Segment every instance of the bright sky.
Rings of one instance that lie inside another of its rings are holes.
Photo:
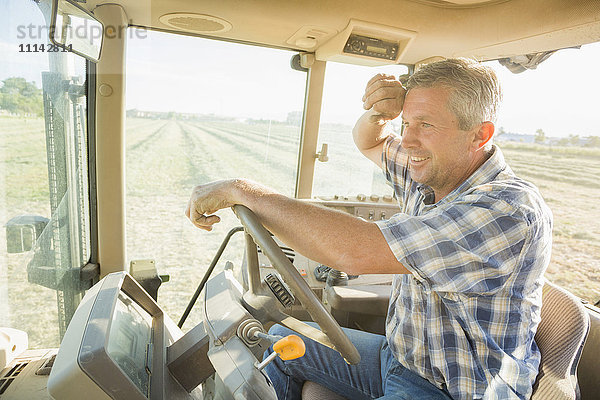
[[[127,94],[127,108],[137,108],[142,110],[171,111],[284,120],[288,112],[302,109],[306,75],[288,68],[292,53],[282,51],[182,36],[167,35],[156,32],[142,32],[135,35],[129,35],[127,65],[128,71]],[[600,60],[600,42],[577,49],[568,49],[556,53],[534,70],[515,75],[496,63],[491,64],[497,72],[504,90],[504,99],[497,124],[508,132],[533,134],[541,127],[548,136],[588,135],[600,135],[600,119],[598,95],[600,91],[600,76],[597,71]],[[13,76],[22,76],[41,87],[40,68],[48,68],[47,54],[19,53],[19,44],[42,43],[46,39],[22,37],[23,27],[31,23],[42,25],[46,24],[33,1],[13,0],[0,0],[0,61],[0,80]],[[362,111],[360,99],[367,80],[376,73],[375,69],[330,63],[327,68],[322,120],[352,125]],[[404,67],[392,66],[383,70],[396,75],[404,73]]]
[[[529,70],[519,74],[514,74],[496,62],[492,63],[504,90],[504,97],[499,113],[497,127],[503,126],[507,132],[516,132],[534,134],[537,129],[542,128],[548,136],[567,136],[571,134],[583,136],[600,136],[600,97],[600,75],[597,68],[600,63],[600,42],[583,46],[579,49],[564,49],[554,54],[538,66],[536,70]]]
[[[297,100],[304,95],[304,77],[287,67],[291,53],[186,37],[171,38],[167,35],[147,32],[149,38],[130,41],[128,63],[130,77],[128,107],[153,110],[176,109],[185,112],[213,113],[263,118],[285,119],[288,111],[299,110],[302,103]],[[600,115],[597,111],[599,105],[600,77],[597,72],[597,66],[600,61],[600,42],[577,49],[566,49],[553,55],[535,70],[514,74],[495,62],[489,63],[498,73],[504,92],[504,100],[500,109],[497,124],[508,132],[533,134],[541,127],[548,136],[567,136],[574,133],[581,136],[600,135]],[[378,69],[330,63],[327,68],[322,121],[353,124],[362,111],[361,97],[367,80],[380,70],[397,75],[406,72],[403,66],[392,66]],[[150,89],[165,93],[164,97],[151,95]],[[163,101],[165,97],[171,99],[167,107]],[[177,97],[168,94],[179,91]],[[145,91],[147,95],[136,95]]]

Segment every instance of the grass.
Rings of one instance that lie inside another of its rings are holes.
[[[229,210],[220,211],[221,221],[210,234],[194,228],[184,214],[189,195],[196,184],[233,177],[246,177],[262,182],[288,195],[293,195],[300,134],[300,127],[277,124],[247,124],[237,121],[210,121],[156,120],[127,118],[127,203],[127,259],[156,259],[159,273],[171,275],[171,281],[161,287],[159,301],[173,319],[178,320],[228,230],[240,224]],[[547,272],[547,277],[585,299],[596,303],[600,298],[600,205],[597,200],[600,196],[600,150],[568,147],[560,148],[526,144],[499,143],[508,162],[518,175],[536,184],[553,211],[555,223],[552,261]],[[0,117],[0,223],[5,224],[13,215],[36,214],[49,217],[48,185],[45,140],[43,119],[24,119]],[[7,254],[0,249],[0,326],[19,327],[28,331],[32,347],[58,346],[58,335],[52,331],[57,325],[55,292],[27,282],[28,254]],[[321,142],[329,144],[329,162],[316,164],[314,190],[317,195],[379,193],[390,190],[377,170],[353,148],[349,126],[328,126],[321,131]],[[242,234],[233,237],[217,268],[218,272],[227,260],[241,265],[243,243]],[[197,306],[184,327],[189,328],[202,319]],[[0,228],[0,242],[5,243],[5,230]]]
[[[8,206],[12,208],[24,203],[48,202],[49,191],[47,181],[48,173],[47,169],[45,140],[43,119],[28,119],[24,120],[10,117],[0,117],[0,155],[2,162],[2,169],[5,181],[5,197]]]
[[[161,273],[170,274],[171,280],[161,288],[160,295],[165,310],[176,319],[180,316],[226,233],[239,223],[229,210],[220,211],[222,222],[209,234],[193,227],[183,213],[194,185],[215,180],[236,177],[247,177],[264,183],[288,195],[293,195],[297,160],[296,149],[299,141],[299,128],[279,125],[248,125],[238,122],[156,121],[151,125],[137,125],[137,120],[128,120],[127,133],[127,213],[128,259],[155,259]],[[222,257],[219,269],[227,259],[241,266],[243,244],[242,235],[237,234]],[[185,327],[192,327],[202,318],[197,308],[192,313]]]
[[[585,157],[597,161],[600,156],[600,148],[571,146],[552,146],[539,144],[508,142],[500,142],[504,150],[514,151],[528,153],[534,152],[538,154],[542,154],[556,156],[579,157]]]

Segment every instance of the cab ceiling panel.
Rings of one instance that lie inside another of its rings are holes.
[[[481,59],[490,59],[543,51],[600,41],[600,0],[506,0],[494,1],[460,0],[306,0],[299,1],[265,0],[246,1],[238,0],[201,1],[193,0],[125,0],[116,2],[122,5],[131,24],[151,28],[227,39],[306,51],[316,51],[348,28],[352,20],[364,21],[371,26],[371,36],[376,38],[390,29],[410,33],[409,43],[396,62],[414,64],[431,57],[472,56]],[[174,20],[176,24],[170,24],[168,14],[197,14],[200,20],[186,24],[185,19]],[[211,31],[209,27],[218,27],[210,22],[219,21],[226,29]],[[87,7],[92,9],[104,1],[88,0]]]

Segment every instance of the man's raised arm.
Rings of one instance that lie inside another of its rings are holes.
[[[371,79],[367,84],[363,98],[363,107],[368,111],[362,115],[355,125],[353,132],[353,137],[355,144],[360,152],[381,168],[381,156],[383,144],[390,133],[386,130],[386,123],[398,117],[401,113],[406,92],[401,83],[394,77],[389,75],[379,74]]]

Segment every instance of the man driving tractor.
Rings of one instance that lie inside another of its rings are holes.
[[[280,399],[300,399],[303,383],[310,379],[348,398],[433,399],[530,398],[541,356],[534,339],[540,316],[544,272],[550,260],[552,216],[536,187],[514,175],[498,147],[492,143],[496,111],[501,95],[497,78],[491,69],[468,59],[450,59],[425,65],[410,77],[405,87],[393,77],[379,74],[368,82],[363,99],[366,111],[354,126],[353,135],[356,147],[381,168],[393,188],[402,211],[386,220],[373,222],[282,195],[257,183],[242,178],[201,184],[194,189],[186,213],[195,226],[209,231],[220,220],[215,211],[241,203],[251,209],[270,232],[296,251],[318,262],[350,274],[395,273],[386,324],[386,336],[344,329],[363,359],[357,366],[348,365],[336,351],[306,339],[306,355],[293,361],[274,360],[266,369]],[[388,129],[388,122],[402,116],[403,136],[397,136]],[[291,332],[277,324],[270,331],[281,336]]]

